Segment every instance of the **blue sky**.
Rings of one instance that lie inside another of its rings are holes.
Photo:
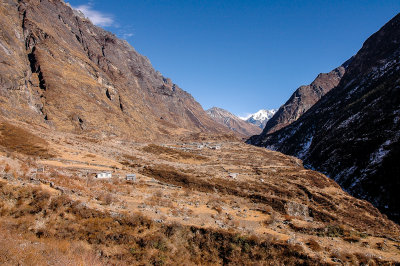
[[[184,0],[180,1],[148,0],[122,1],[92,0],[88,1],[74,0],[67,1],[74,7],[78,7],[96,24],[127,40],[137,51],[148,57],[156,69],[195,97],[205,109],[215,106],[221,107],[241,116],[263,109],[279,108],[299,85],[308,84],[321,72],[328,72],[341,64],[357,52],[368,37],[375,32],[400,11],[400,0],[360,1],[322,1],[262,1],[254,0],[250,1]]]

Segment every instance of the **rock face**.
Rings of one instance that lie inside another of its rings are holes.
[[[221,124],[238,133],[247,137],[255,134],[259,134],[262,130],[260,128],[239,118],[226,110],[219,108],[215,107],[209,108],[211,109],[206,110],[207,114],[215,121]]]
[[[245,122],[246,121],[255,125],[261,128],[263,130],[266,124],[273,116],[276,112],[278,110],[274,109],[268,110],[262,109],[257,112],[245,118]]]
[[[271,134],[265,134],[260,138],[252,140],[254,144],[266,147],[302,158],[306,165],[324,173],[335,180],[346,190],[357,197],[368,200],[394,220],[400,223],[400,168],[399,164],[400,150],[400,13],[368,39],[349,65],[338,86],[329,92],[308,111],[290,125]]]
[[[328,92],[333,88],[337,86],[345,71],[348,64],[351,60],[349,60],[341,66],[328,73],[320,73],[311,84],[302,86],[296,90],[285,104],[280,107],[273,117],[266,122],[263,132],[263,135],[274,132],[290,124],[295,121],[318,101]]]
[[[197,132],[226,132],[226,129],[208,117],[204,111],[191,95],[181,89],[177,85],[154,70],[147,58],[139,54],[125,41],[93,24],[60,0],[26,1],[7,0],[0,3],[0,59],[0,111],[2,117],[48,126],[60,131],[89,134],[95,136],[108,136],[119,135],[137,139],[152,140],[165,136]]]

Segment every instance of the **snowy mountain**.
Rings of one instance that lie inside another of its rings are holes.
[[[262,129],[264,128],[268,120],[271,119],[277,110],[275,109],[268,110],[262,109],[257,112],[253,114],[248,115],[247,117],[241,118],[242,119],[261,128]]]
[[[206,109],[206,113],[215,121],[242,135],[249,136],[261,133],[261,131],[259,127],[248,122],[244,121],[240,118],[234,115],[228,111],[217,107],[213,107],[207,110]]]

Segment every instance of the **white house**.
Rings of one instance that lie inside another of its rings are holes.
[[[98,173],[96,176],[96,178],[101,179],[107,179],[112,178],[112,176],[111,172],[101,172],[103,173]]]
[[[238,175],[238,173],[229,173],[229,177],[233,179],[237,179]]]
[[[132,181],[136,181],[136,174],[127,174],[126,176],[126,180]]]

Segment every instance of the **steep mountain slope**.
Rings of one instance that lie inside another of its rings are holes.
[[[262,129],[264,128],[269,119],[271,119],[276,112],[278,110],[273,109],[269,110],[262,109],[257,112],[246,117],[245,120],[246,121],[255,125],[261,128]]]
[[[23,1],[1,1],[0,10],[0,23],[1,27],[0,44],[0,110],[2,116],[52,127],[60,131],[86,133],[98,137],[119,135],[139,139],[157,139],[162,136],[175,135],[187,132],[225,132],[224,128],[209,118],[192,96],[153,69],[148,59],[137,53],[127,42],[96,26],[72,9],[61,0]]]
[[[382,211],[398,222],[400,221],[400,199],[398,195],[400,188],[400,169],[399,165],[400,149],[400,13],[368,39],[349,65],[339,85],[328,93],[307,112],[295,122],[288,126],[271,134],[265,135],[258,139],[252,139],[254,144],[274,149],[290,155],[294,155],[304,160],[305,164],[328,175],[335,180],[346,190],[356,196],[370,201]]]
[[[262,131],[258,127],[239,118],[226,110],[217,107],[213,107],[207,110],[206,109],[206,113],[215,121],[242,135],[247,136],[247,137],[256,134],[258,134]]]
[[[300,86],[292,95],[286,103],[280,107],[273,117],[267,121],[262,134],[265,136],[265,134],[272,133],[290,124],[296,120],[316,103],[319,99],[333,88],[337,86],[344,73],[349,61],[328,73],[320,73],[313,82],[309,85]]]

